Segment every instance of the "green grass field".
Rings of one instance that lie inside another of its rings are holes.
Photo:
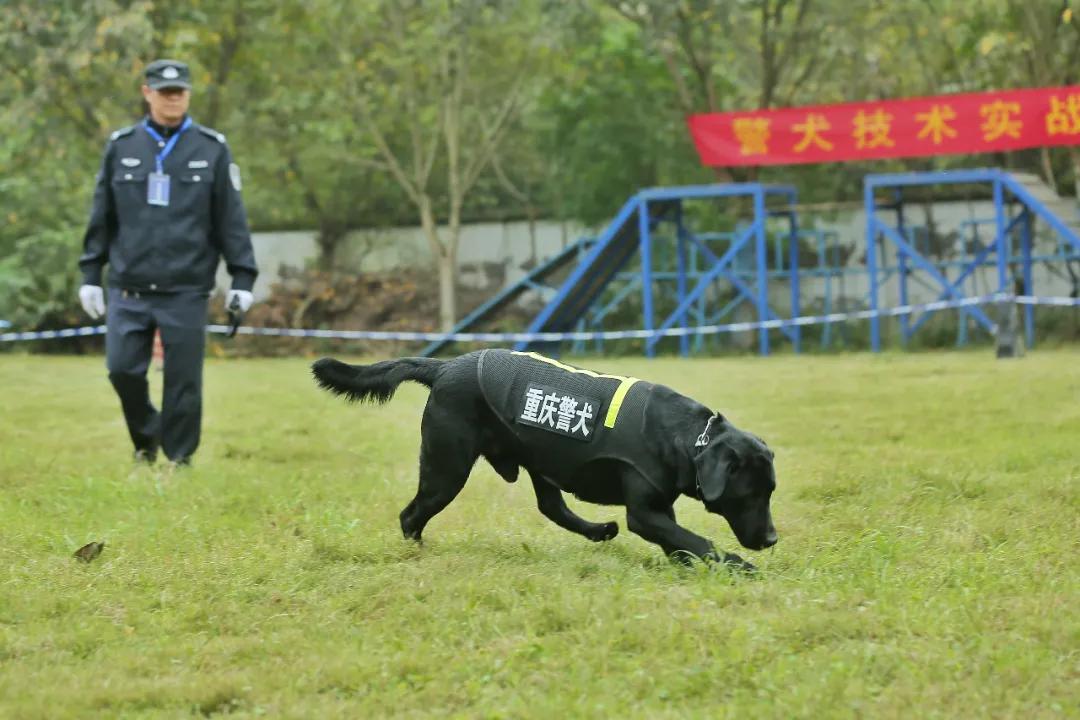
[[[125,430],[100,358],[0,355],[0,718],[257,716],[301,718],[453,717],[822,718],[843,717],[1076,718],[1080,701],[1080,354],[1075,347],[996,362],[989,352],[690,360],[584,359],[580,364],[666,383],[723,412],[776,448],[779,487],[772,506],[781,542],[766,553],[740,552],[763,568],[757,580],[670,565],[655,548],[627,532],[620,509],[569,503],[588,520],[618,520],[623,532],[612,542],[597,546],[556,527],[538,513],[528,481],[508,486],[482,463],[456,502],[429,524],[422,548],[400,538],[397,513],[413,494],[424,388],[408,386],[386,407],[351,407],[315,389],[303,360],[209,360],[203,446],[192,471],[132,470]],[[731,551],[738,548],[724,521],[684,498],[676,505],[681,522]],[[90,565],[75,562],[71,552],[92,539],[108,545]]]

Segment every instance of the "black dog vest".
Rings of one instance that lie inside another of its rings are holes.
[[[599,373],[574,367],[535,353],[490,349],[481,352],[477,366],[478,380],[485,402],[530,453],[533,467],[551,478],[568,478],[586,462],[608,458],[624,461],[643,471],[651,470],[656,463],[644,441],[644,410],[654,384],[629,377]]]

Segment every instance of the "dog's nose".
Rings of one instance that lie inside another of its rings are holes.
[[[770,529],[767,533],[764,539],[763,545],[763,549],[766,548],[771,547],[778,542],[778,535],[774,529]]]

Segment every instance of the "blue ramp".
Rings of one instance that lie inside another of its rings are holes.
[[[526,292],[542,288],[546,282],[562,270],[575,262],[596,239],[590,238],[581,238],[535,267],[524,278],[513,284],[509,285],[470,313],[453,327],[451,332],[456,333],[469,332],[482,322],[490,319],[519,299]],[[419,354],[423,357],[430,357],[453,344],[454,340],[442,339],[428,344]]]
[[[555,297],[530,324],[526,331],[530,333],[571,331],[604,289],[634,254],[639,251],[642,230],[639,220],[639,211],[643,203],[648,202],[648,224],[650,228],[674,213],[679,206],[678,201],[662,200],[646,200],[640,192],[628,200],[582,261],[566,280]],[[538,341],[521,341],[515,344],[515,350],[541,349],[553,352],[550,346],[558,344]]]

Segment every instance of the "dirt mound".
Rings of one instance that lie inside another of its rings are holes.
[[[439,305],[437,279],[434,272],[412,269],[352,274],[286,269],[272,287],[270,297],[253,305],[243,324],[255,327],[340,330],[415,331],[434,332],[438,330]],[[426,343],[389,341],[347,341],[310,338],[271,337],[240,335],[230,341],[217,334],[211,338],[211,349],[215,354],[274,355],[320,354],[332,350],[354,353],[405,354],[416,351]],[[487,299],[493,291],[458,287],[459,316],[462,317]],[[523,309],[515,308],[484,329],[520,329],[531,314]],[[228,324],[219,298],[210,304],[213,309],[212,323]]]

